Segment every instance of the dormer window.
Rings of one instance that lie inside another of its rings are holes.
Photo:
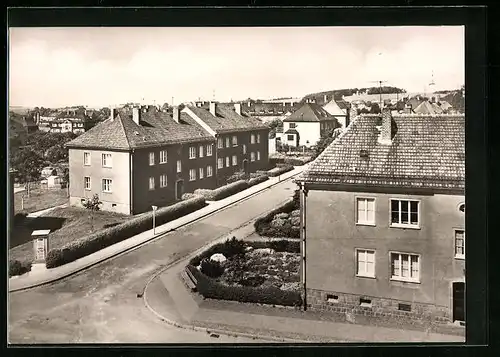
[[[360,151],[360,157],[366,159],[368,158],[368,151],[364,149],[363,149],[361,150]]]
[[[463,213],[465,213],[465,205],[466,204],[462,203],[458,206],[459,211]]]

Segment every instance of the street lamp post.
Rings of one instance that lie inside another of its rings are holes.
[[[157,234],[155,232],[155,213],[158,207],[153,205],[152,207],[153,211],[153,235]]]

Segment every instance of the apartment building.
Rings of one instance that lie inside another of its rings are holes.
[[[269,161],[269,150],[268,143],[269,127],[258,119],[248,116],[241,112],[241,104],[227,105],[214,102],[206,103],[199,102],[194,105],[190,105],[183,109],[183,113],[189,116],[207,131],[213,138],[216,145],[215,151],[217,186],[227,184],[227,179],[236,172],[243,170],[248,173],[268,169]]]
[[[356,117],[346,131],[326,149],[297,181],[301,188],[302,234],[305,261],[302,265],[302,280],[306,288],[307,306],[311,309],[355,312],[366,315],[432,319],[442,321],[465,321],[465,196],[465,119],[463,115],[391,115],[390,111],[384,111],[382,115],[361,115]]]
[[[191,192],[199,188],[216,188],[215,150],[213,137],[200,125],[190,117],[175,107],[172,114],[154,109],[148,109],[135,107],[130,111],[113,111],[112,116],[67,144],[69,151],[70,189],[70,205],[80,205],[82,200],[97,193],[103,203],[102,209],[127,214],[137,214],[150,210],[152,205],[165,206],[180,200],[184,192]]]

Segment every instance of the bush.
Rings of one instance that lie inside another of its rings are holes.
[[[207,276],[211,278],[216,278],[222,275],[224,271],[224,269],[218,261],[213,261],[207,258],[206,258],[201,261],[201,272]]]
[[[312,161],[312,157],[300,157],[302,158],[297,157],[295,158],[285,158],[283,162],[285,164],[295,166],[300,166],[304,165],[309,162]]]
[[[284,240],[279,240],[277,241],[270,241],[269,243],[269,247],[277,252],[285,252],[296,253],[300,253],[300,242],[298,241]]]
[[[194,194],[202,196],[207,200],[211,200],[215,201],[220,200],[242,191],[250,187],[249,186],[248,182],[244,180],[240,180],[221,187],[214,190],[200,189],[195,190]]]
[[[270,222],[271,222],[276,214],[286,212],[284,213],[289,213],[295,209],[295,204],[293,200],[289,200],[284,204],[280,206],[261,217],[256,220],[254,224],[255,231],[260,235],[264,235],[263,233],[263,229],[269,227]]]
[[[50,255],[50,267],[47,261],[47,267],[53,268],[73,261],[93,253],[124,240],[141,233],[152,228],[152,211],[131,219],[123,223],[94,233],[90,235],[73,241],[63,246],[59,251],[54,249],[49,251],[47,259]],[[197,197],[177,203],[171,206],[163,207],[157,210],[155,219],[158,226],[166,223],[204,207],[206,204],[204,197]]]
[[[227,183],[233,183],[237,181],[244,180],[248,180],[249,178],[249,174],[246,173],[242,170],[236,172],[227,179]]]
[[[193,266],[189,264],[187,267],[197,280],[197,291],[206,298],[225,300],[230,300],[247,303],[258,303],[287,306],[302,306],[302,301],[301,293],[296,291],[285,291],[275,287],[261,287],[239,286],[230,286],[219,283],[209,278]]]
[[[248,182],[248,183],[250,187],[261,183],[266,181],[270,179],[269,178],[267,175],[262,175],[257,177],[251,178]]]
[[[284,165],[286,166],[277,167],[268,171],[267,174],[271,177],[275,177],[283,174],[292,170],[293,170],[293,166],[289,165]]]
[[[244,254],[245,250],[245,242],[238,240],[234,237],[231,238],[225,241],[226,242],[216,244],[211,247],[199,255],[191,259],[190,264],[194,266],[198,266],[203,259],[210,258],[214,254],[219,253],[224,255],[228,259],[237,255]]]
[[[10,260],[9,263],[9,277],[25,274],[31,270],[31,262],[25,261],[22,262],[18,260]]]

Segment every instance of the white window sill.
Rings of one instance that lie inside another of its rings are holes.
[[[465,260],[465,255],[455,255],[455,257],[453,258],[460,260]]]
[[[368,275],[356,274],[356,277],[363,278],[376,279],[376,277],[371,275]]]
[[[85,188],[86,191],[91,191],[91,188]]]
[[[195,179],[190,179],[189,182],[197,181]]]
[[[84,166],[92,166],[89,164],[84,164]]]
[[[375,226],[377,225],[373,222],[356,222],[356,225],[363,226]]]
[[[388,226],[391,228],[409,229],[417,229],[415,230],[421,229],[420,225],[401,224],[396,223],[392,223]]]
[[[104,168],[112,168],[112,166],[101,166]],[[89,164],[89,166],[90,166],[90,165]]]
[[[112,191],[102,191],[103,193],[107,193],[108,194],[112,193]]]
[[[166,162],[159,162],[159,164],[166,164],[168,162],[164,161]]]
[[[397,282],[408,283],[420,284],[420,281],[418,280],[407,279],[403,278],[391,277],[390,280],[391,281]]]

